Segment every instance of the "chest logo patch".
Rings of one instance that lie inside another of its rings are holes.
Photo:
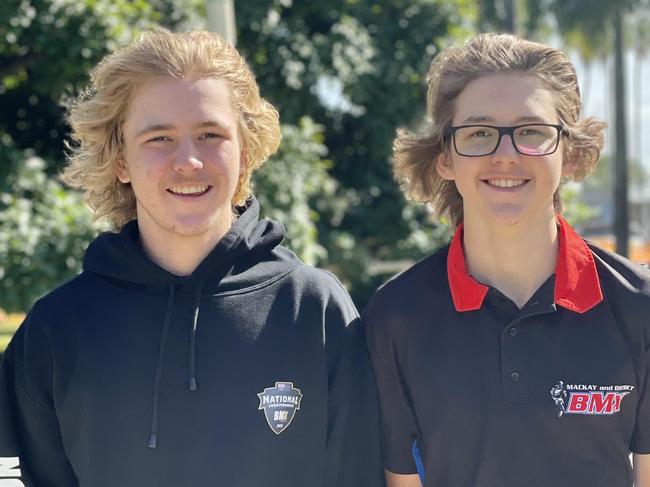
[[[300,404],[303,396],[300,390],[294,387],[292,382],[276,382],[274,387],[265,388],[263,392],[257,394],[260,401],[258,410],[263,410],[267,422],[272,431],[277,435],[283,432],[290,424],[294,418],[296,413],[300,408]]]
[[[558,381],[550,390],[551,397],[555,405],[555,409],[558,417],[568,414],[605,415],[611,415],[620,412],[622,402],[625,396],[629,394],[635,387],[631,385],[605,385],[583,384],[567,384],[562,381]]]

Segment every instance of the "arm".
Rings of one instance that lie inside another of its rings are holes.
[[[367,337],[367,343],[377,385],[379,399],[382,436],[382,451],[383,465],[386,470],[386,479],[389,485],[400,487],[420,486],[413,451],[414,442],[418,436],[417,424],[408,387],[400,370],[403,363],[403,337],[394,332],[408,328],[402,321],[402,317],[389,306],[382,306],[377,295],[364,312],[364,325]],[[388,300],[391,304],[395,300]]]
[[[646,344],[645,352],[646,362],[646,368],[645,379],[640,389],[641,393],[637,409],[635,430],[632,439],[631,445],[634,483],[634,487],[650,487],[650,379],[650,344]],[[650,328],[647,335],[650,339]]]
[[[386,479],[386,487],[422,487],[419,475],[415,474],[401,475],[403,474],[396,474],[387,470],[385,471]]]
[[[345,432],[339,460],[341,464],[339,478],[338,487],[384,487],[381,463],[380,436],[380,426],[377,394],[361,325],[358,319],[348,327],[348,337],[349,341],[348,358],[343,360],[349,364],[346,371],[340,371],[346,374],[348,407]]]
[[[633,457],[634,483],[634,487],[650,487],[650,454],[634,454]]]
[[[56,487],[74,487],[78,484],[64,451],[58,422],[47,384],[52,382],[52,374],[49,347],[43,330],[29,324],[29,318],[19,329],[6,351],[0,370],[0,479],[9,478],[13,487],[28,487],[46,485]]]
[[[337,286],[334,296],[328,303],[325,312],[325,329],[328,378],[328,424],[326,470],[325,484],[329,487],[384,487],[384,481],[381,463],[379,417],[376,388],[365,343],[365,339],[358,314],[347,294]]]

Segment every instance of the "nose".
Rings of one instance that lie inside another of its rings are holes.
[[[518,158],[519,154],[516,150],[511,136],[507,134],[504,134],[499,142],[496,150],[493,155],[494,161],[510,160]]]
[[[182,173],[191,173],[202,169],[203,165],[200,155],[193,142],[190,138],[185,138],[180,140],[174,159],[173,167],[175,171]]]

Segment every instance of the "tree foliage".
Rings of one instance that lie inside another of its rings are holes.
[[[360,306],[383,276],[369,276],[368,269],[376,260],[417,259],[446,239],[446,227],[431,224],[426,207],[407,205],[393,180],[390,163],[391,145],[397,126],[418,126],[425,108],[425,76],[431,60],[449,38],[462,35],[475,11],[471,0],[397,0],[390,2],[359,0],[304,2],[289,0],[249,0],[236,3],[240,49],[250,62],[265,95],[281,110],[284,140],[281,152],[258,172],[254,181],[265,213],[284,222],[288,232],[287,244],[306,260],[331,267],[349,284]],[[34,297],[78,270],[85,240],[96,232],[78,194],[66,192],[55,177],[64,162],[64,141],[67,136],[62,99],[75,96],[87,83],[89,71],[105,54],[132,40],[140,31],[161,24],[174,30],[201,24],[204,0],[5,0],[0,5],[0,155],[5,163],[0,169],[4,181],[2,215],[3,300],[0,305],[10,310],[26,306]]]
[[[87,84],[89,71],[107,53],[129,42],[141,31],[164,22],[170,27],[195,21],[198,16],[194,13],[202,0],[3,0],[0,4],[0,107],[0,134],[9,134],[18,149],[34,149],[54,170],[62,165],[63,142],[68,132],[64,122],[65,110],[61,103],[63,98],[73,96]],[[171,9],[176,15],[168,14]]]
[[[87,244],[100,228],[93,223],[89,212],[78,193],[67,191],[57,179],[48,176],[45,171],[46,161],[28,153],[13,155],[20,161],[15,172],[9,174],[0,187],[0,286],[0,307],[8,311],[19,311],[28,309],[36,298],[77,273],[81,265],[81,258]]]
[[[324,127],[324,141],[329,150],[330,174],[337,182],[335,194],[314,194],[310,199],[319,213],[318,228],[320,241],[328,251],[327,260],[322,262],[351,284],[357,302],[361,306],[382,276],[373,279],[366,270],[375,259],[392,260],[406,253],[413,260],[432,250],[441,240],[428,220],[426,208],[407,206],[393,178],[390,162],[396,127],[415,126],[421,122],[425,106],[425,75],[433,57],[451,36],[458,35],[465,18],[473,16],[472,2],[432,0],[382,2],[354,0],[314,2],[300,2],[289,0],[252,0],[236,3],[239,36],[238,45],[251,64],[261,85],[263,94],[278,106],[284,123],[294,123],[305,114]],[[413,238],[414,233],[427,239]]]
[[[327,257],[327,251],[318,241],[318,231],[316,225],[319,218],[319,212],[310,206],[310,201],[317,195],[324,197],[333,196],[337,184],[327,171],[332,162],[326,159],[327,149],[323,143],[323,128],[313,123],[311,119],[303,116],[298,125],[282,125],[282,144],[279,152],[254,174],[254,191],[261,203],[263,216],[281,221],[286,229],[286,244],[304,261],[310,264],[315,264]]]

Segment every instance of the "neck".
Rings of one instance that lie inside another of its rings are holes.
[[[497,289],[512,300],[521,309],[524,305],[555,270],[558,246],[558,236],[557,225],[554,213],[551,211],[544,219],[544,224],[538,220],[529,224],[523,221],[512,225],[494,226],[486,223],[484,219],[474,218],[470,215],[465,216],[463,243],[468,270],[475,279]]]
[[[145,222],[138,221],[139,231],[142,244],[146,254],[152,261],[170,273],[180,276],[186,276],[191,274],[220,241],[230,228],[232,224],[231,219],[218,227],[211,227],[209,231],[196,235],[181,235],[156,227],[152,228]]]

